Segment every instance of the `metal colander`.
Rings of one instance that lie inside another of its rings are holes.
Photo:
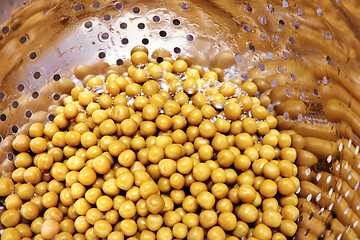
[[[273,115],[277,116],[280,130],[296,131],[293,141],[298,157],[297,162],[301,186],[298,192],[300,213],[296,239],[357,239],[360,234],[360,159],[359,155],[360,113],[359,71],[360,35],[360,2],[353,0],[255,0],[249,1],[223,0],[158,0],[154,1],[126,0],[56,0],[12,1],[1,1],[0,20],[0,164],[1,176],[10,176],[14,167],[11,143],[17,133],[25,132],[32,122],[46,122],[54,118],[53,111],[61,101],[62,94],[68,93],[73,86],[82,84],[81,79],[85,74],[100,74],[112,69],[119,71],[127,66],[130,50],[136,45],[145,45],[154,58],[172,56],[190,56],[193,63],[211,68],[216,67],[224,68],[225,78],[236,75],[246,81],[255,81],[259,87],[258,95]],[[85,73],[80,71],[73,73],[73,68],[81,63],[92,67],[83,66]]]

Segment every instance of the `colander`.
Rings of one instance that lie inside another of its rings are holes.
[[[360,56],[360,2],[355,0],[191,0],[156,0],[152,1],[130,0],[36,0],[32,1],[16,0],[1,1],[0,20],[0,168],[1,176],[11,176],[14,166],[12,162],[14,158],[11,143],[16,134],[26,132],[32,122],[48,122],[54,118],[53,111],[73,86],[82,84],[82,78],[88,74],[102,74],[108,70],[125,71],[131,49],[138,45],[145,45],[154,58],[191,56],[193,63],[209,68],[219,67],[224,69],[224,80],[236,75],[246,81],[255,81],[260,88],[256,95],[278,120],[278,129],[297,132],[293,137],[294,146],[297,150],[297,162],[301,186],[298,192],[300,215],[298,222],[299,229],[294,239],[357,239],[360,234],[360,161],[359,153],[360,117]],[[73,68],[79,64],[83,64],[80,69],[73,74]]]

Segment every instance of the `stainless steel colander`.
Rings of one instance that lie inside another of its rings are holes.
[[[67,93],[73,86],[83,84],[73,74],[73,68],[78,64],[89,64],[89,73],[100,74],[111,68],[124,69],[131,49],[137,45],[145,45],[155,57],[167,57],[159,48],[167,49],[174,57],[184,55],[191,56],[193,63],[208,67],[220,67],[225,69],[225,79],[235,75],[247,81],[254,81],[260,86],[257,96],[269,96],[272,102],[267,104],[269,111],[279,119],[279,129],[294,131],[305,140],[296,141],[300,181],[299,200],[300,216],[298,220],[299,229],[295,239],[356,239],[360,234],[360,159],[359,155],[360,115],[360,41],[360,2],[353,0],[256,0],[249,1],[223,0],[157,0],[153,1],[127,0],[29,0],[1,1],[0,20],[0,149],[1,175],[9,176],[14,168],[11,142],[17,133],[25,132],[32,122],[46,122],[53,119],[53,110],[61,101],[61,95]]]

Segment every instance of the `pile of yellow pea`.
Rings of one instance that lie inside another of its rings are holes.
[[[240,78],[225,79],[223,71],[217,68],[206,71],[200,66],[190,64],[187,58],[174,59],[168,58],[159,63],[149,58],[147,48],[137,46],[131,54],[131,64],[123,75],[114,73],[103,76],[97,76],[84,80],[84,87],[78,86],[71,90],[71,94],[63,98],[63,105],[56,109],[54,121],[45,125],[38,123],[32,124],[27,135],[17,135],[12,146],[17,152],[14,162],[16,169],[12,174],[12,179],[0,177],[0,196],[4,197],[5,209],[1,216],[1,223],[4,227],[1,240],[54,239],[105,239],[109,240],[128,239],[217,239],[286,239],[296,234],[298,213],[296,192],[299,187],[295,162],[297,152],[291,146],[291,136],[276,130],[277,122],[255,96],[258,87],[251,81],[243,82]]]

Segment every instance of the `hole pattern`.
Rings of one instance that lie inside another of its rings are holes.
[[[101,35],[101,39],[105,40],[109,38],[109,34],[107,33],[102,33]]]
[[[249,45],[249,50],[250,52],[254,52],[255,51],[255,47],[253,45]]]
[[[115,9],[119,10],[123,8],[121,7],[123,7],[121,3],[116,3],[115,5]]]
[[[133,13],[137,14],[140,13],[140,8],[136,7],[133,8]]]
[[[32,111],[28,110],[25,112],[25,117],[27,118],[31,118],[32,116]]]
[[[126,29],[127,28],[127,24],[124,22],[120,24],[120,28],[122,29]]]
[[[192,41],[194,40],[194,36],[189,34],[190,35],[186,35],[186,39],[191,42]]]
[[[96,1],[96,3],[95,1],[92,5],[93,8],[99,8],[100,7],[100,3]]]
[[[19,84],[17,87],[18,91],[21,92],[23,91],[25,87],[24,86],[23,84]]]
[[[109,14],[105,14],[104,16],[104,20],[107,21],[108,21],[112,18],[111,17]]]
[[[180,25],[180,20],[176,19],[175,19],[172,21],[173,25],[177,25],[176,26]]]
[[[53,77],[54,82],[55,81],[59,81],[61,78],[60,74],[55,74]]]
[[[5,93],[1,91],[0,94],[0,100],[4,99],[5,97]]]
[[[319,90],[315,89],[313,91],[314,96],[318,96],[318,91]]]
[[[275,11],[275,7],[271,4],[268,5],[268,9],[270,12],[274,12]]]
[[[82,10],[83,10],[83,6],[80,4],[78,4],[74,6],[74,10],[78,12]]]
[[[186,11],[190,9],[190,6],[188,4],[184,3],[183,4],[182,2],[181,7],[184,11]]]
[[[143,38],[145,39],[142,39],[142,43],[145,45],[146,45],[150,42],[149,41],[147,38]]]
[[[167,36],[167,32],[163,30],[159,32],[159,35],[162,37],[166,37]]]
[[[35,100],[36,99],[39,97],[39,93],[36,91],[35,90],[32,94],[32,96]]]
[[[53,95],[53,99],[57,101],[58,100],[60,99],[60,94],[56,93],[54,94]]]
[[[282,67],[283,66],[278,66],[278,72],[281,74],[285,73],[284,72],[284,71]]]
[[[294,28],[297,29],[299,28],[299,24],[296,22],[294,22],[293,25]]]
[[[129,43],[129,40],[127,38],[123,38],[121,41],[123,45],[124,44],[125,45]]]
[[[261,34],[260,37],[260,38],[262,41],[266,41],[267,40],[267,36],[265,34]]]
[[[285,25],[285,22],[282,20],[279,21],[279,26],[282,27],[286,26]]]
[[[92,26],[92,22],[88,21],[89,22],[85,22],[84,26],[86,27],[84,28],[91,28]]]
[[[250,13],[252,12],[252,7],[248,5],[246,5],[245,8],[246,11]]]
[[[29,56],[31,57],[29,58],[33,60],[36,59],[37,55],[37,53],[35,52],[31,52]]]
[[[15,109],[19,107],[19,103],[16,101],[15,101],[12,103],[12,107]]]
[[[143,23],[139,23],[138,26],[139,29],[144,29],[145,28],[145,24]]]
[[[289,41],[292,45],[293,44],[295,43],[295,39],[293,37],[289,37]]]
[[[285,60],[289,59],[290,55],[289,53],[285,51],[284,53],[283,51],[283,55],[284,59]]]
[[[4,122],[5,121],[7,120],[7,115],[3,113],[3,114],[0,115],[0,120]]]
[[[50,121],[54,121],[55,115],[53,114],[49,114],[48,117],[49,122]]]
[[[266,18],[262,17],[260,17],[259,20],[260,23],[264,25],[267,23],[267,22]]]
[[[318,16],[322,16],[323,14],[323,13],[321,8],[317,8],[317,10],[316,11]]]
[[[2,33],[4,34],[8,34],[10,30],[9,27],[6,26],[2,28]]]
[[[276,42],[280,42],[280,36],[276,35],[275,34],[274,39]]]
[[[251,30],[250,26],[246,24],[247,25],[243,25],[245,26],[243,27],[246,32],[250,32]]]
[[[26,36],[22,36],[21,38],[20,36],[19,42],[22,44],[26,43],[27,39],[27,37]]]
[[[258,67],[260,71],[264,71],[265,70],[265,66],[264,65],[260,63],[258,66]]]
[[[301,8],[297,8],[297,14],[301,16],[303,15],[303,10]]]
[[[174,52],[178,54],[181,53],[181,49],[179,47],[175,47],[174,50]]]
[[[290,78],[292,81],[296,81],[296,76],[293,72],[290,76]]]
[[[14,154],[12,153],[8,153],[7,155],[7,159],[11,161],[15,160],[14,159]]]
[[[282,5],[285,9],[286,8],[288,7],[288,2],[285,0],[283,0]]]
[[[156,60],[158,64],[159,63],[163,62],[163,58],[162,57],[158,57]]]
[[[39,79],[41,77],[41,73],[39,72],[35,72],[33,75],[34,79]]]
[[[19,129],[18,126],[14,125],[12,128],[12,132],[15,133],[17,133]]]
[[[332,61],[329,55],[328,57],[327,55],[326,60],[329,65],[330,63],[331,65]]]
[[[106,56],[105,52],[100,52],[98,55],[99,58],[102,59],[106,57]]]
[[[330,40],[330,36],[331,37],[329,32],[327,31],[326,30],[325,34],[324,34],[326,39],[329,40]]]
[[[155,21],[156,23],[160,22],[160,17],[159,16],[155,16],[152,18],[154,23]]]

